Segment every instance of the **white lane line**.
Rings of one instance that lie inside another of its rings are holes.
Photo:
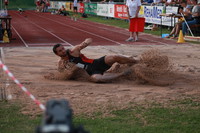
[[[96,36],[103,39],[110,41],[119,45],[122,44],[118,42],[105,37],[98,35],[94,33],[90,32],[77,28],[76,27],[67,25],[58,21],[47,18],[39,15],[37,15],[33,13],[29,12],[30,13],[45,19],[47,19],[54,22],[58,23],[66,27],[68,27],[84,32],[90,34],[94,36]]]
[[[127,35],[127,33],[117,31],[113,30],[112,30],[108,28],[96,26],[95,27],[96,28],[103,29],[109,31],[116,32],[114,33],[119,33],[125,35]],[[158,41],[147,39],[143,38],[141,39],[149,41],[162,44],[167,45],[169,44],[167,43],[166,43]],[[84,22],[78,21],[76,22],[82,23],[86,25],[91,27],[92,26],[94,27],[93,25],[88,25],[89,24]],[[145,34],[143,33],[138,33],[141,34]],[[127,32],[129,32],[128,30]],[[157,38],[157,37],[156,36],[156,38]]]
[[[27,19],[25,19],[37,27],[47,32],[60,40],[64,42],[64,43],[70,45],[68,46],[73,46],[73,45],[59,37],[51,32],[47,30],[33,22]],[[15,13],[16,14],[21,17],[19,14]]]
[[[84,24],[90,27],[93,26],[95,28],[103,29],[109,31],[116,32],[114,33],[119,33],[125,35],[127,35],[129,31],[127,29],[127,33],[122,32],[109,29],[110,28],[106,28],[102,26],[103,27],[99,26],[96,26],[95,24],[95,26],[82,21],[76,21],[76,22]],[[166,43],[158,41],[148,39],[142,38],[144,40],[152,42],[159,43],[164,45],[168,45],[168,43]],[[139,34],[143,34],[145,33],[141,33]],[[70,18],[66,18],[69,19],[70,21]],[[102,25],[104,25],[103,23]],[[106,26],[108,26],[107,24]],[[155,38],[157,38],[156,36]],[[33,13],[32,12],[32,14],[33,14]],[[38,14],[38,16],[39,16],[39,15]],[[117,26],[117,28],[118,28],[118,27]]]
[[[26,47],[28,47],[27,43],[26,43],[22,37],[13,26],[12,24],[12,29],[14,29],[14,30],[21,40]]]

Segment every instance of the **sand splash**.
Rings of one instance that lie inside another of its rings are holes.
[[[152,50],[145,51],[145,52],[141,54],[139,63],[133,66],[133,70],[136,77],[139,82],[148,82],[149,84],[160,85],[168,85],[173,83],[174,82],[170,77],[174,74],[172,65],[170,63],[168,56],[164,55],[157,49],[150,49]]]
[[[168,85],[173,83],[174,81],[170,78],[173,74],[172,70],[172,66],[170,63],[169,58],[165,55],[161,54],[161,52],[157,49],[152,49],[147,51],[146,51],[140,55],[140,62],[132,67],[133,73],[130,79],[130,75],[128,79],[131,80],[136,81],[134,80],[140,81],[136,83],[147,83],[155,85]],[[45,79],[58,80],[67,80],[72,79],[76,80],[89,81],[89,76],[84,70],[80,69],[76,69],[76,71],[73,70],[74,72],[73,76],[69,76],[71,75],[71,70],[65,70],[62,72],[60,72],[56,71],[52,73],[49,73],[43,77],[47,78]],[[114,73],[118,72],[121,72],[131,66],[123,65],[119,65],[121,66],[116,68],[118,69],[116,70],[109,71]],[[124,79],[127,77],[123,77]]]

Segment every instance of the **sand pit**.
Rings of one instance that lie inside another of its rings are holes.
[[[187,98],[195,98],[196,100],[200,100],[200,60],[200,46],[196,45],[175,45],[171,46],[155,45],[151,46],[145,45],[123,45],[121,46],[89,47],[82,52],[89,57],[96,58],[108,54],[121,54],[131,56],[136,56],[140,55],[143,60],[140,64],[136,65],[133,69],[136,74],[131,77],[127,77],[121,78],[110,83],[103,84],[99,84],[88,82],[87,78],[79,77],[77,81],[62,79],[53,80],[45,79],[44,75],[48,73],[52,73],[56,72],[57,67],[56,65],[59,58],[52,53],[51,47],[47,48],[4,48],[5,58],[5,62],[9,69],[30,92],[39,100],[44,104],[50,99],[54,99],[63,98],[68,99],[73,109],[75,114],[85,114],[90,115],[94,112],[101,111],[108,115],[110,109],[117,109],[129,107],[131,103],[144,105],[149,103],[147,102],[155,102],[167,105],[169,105],[170,101]],[[25,105],[21,112],[28,114],[35,115],[42,112],[39,107],[33,103],[31,99],[11,81],[8,81],[10,85],[6,88],[12,96],[14,98],[9,102],[16,101],[20,101],[20,103]],[[127,68],[122,66],[120,70]]]

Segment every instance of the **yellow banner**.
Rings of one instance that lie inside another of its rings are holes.
[[[69,11],[73,11],[73,3],[71,2],[66,2],[66,10]]]

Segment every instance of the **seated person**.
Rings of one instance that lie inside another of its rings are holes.
[[[176,4],[175,0],[164,0],[165,5],[167,6],[171,5]]]
[[[152,4],[153,2],[153,0],[146,0],[141,3],[143,4],[147,4],[145,5],[149,4]]]
[[[164,0],[153,0],[153,3],[152,1],[151,6],[158,5],[162,5],[163,1]]]
[[[41,7],[40,0],[37,0],[35,4],[36,4],[36,11],[39,12],[41,11]]]
[[[171,32],[168,36],[165,37],[168,38],[173,38],[171,39],[177,38],[181,29],[182,24],[185,20],[187,21],[192,20],[192,15],[190,13],[192,6],[188,5],[187,6],[187,1],[183,1],[180,3],[180,7],[178,9],[178,14],[180,14],[180,17],[178,21],[175,25]],[[184,15],[184,19],[183,17]]]
[[[102,0],[101,2],[100,0],[100,4],[106,4],[107,3],[106,0]]]
[[[66,11],[66,10],[63,4],[62,6],[59,10],[58,8],[58,14],[61,15],[66,16],[70,14]]]
[[[195,25],[196,24],[200,24],[200,5],[197,4],[197,0],[191,0],[191,1],[194,6],[192,10],[193,11],[188,12],[192,15],[193,20],[187,21],[182,23],[182,27],[183,35],[185,36],[187,32],[188,28],[188,26]]]

